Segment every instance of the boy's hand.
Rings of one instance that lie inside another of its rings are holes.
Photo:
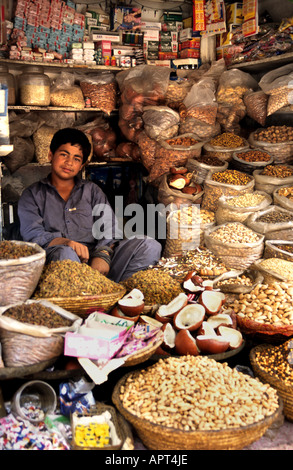
[[[90,264],[92,268],[97,270],[98,271],[102,274],[106,276],[108,274],[110,267],[108,263],[104,260],[100,258],[96,257],[94,259],[93,257]]]
[[[88,262],[89,258],[89,252],[87,246],[84,245],[78,242],[72,241],[73,240],[68,240],[67,245],[68,246],[72,248],[77,254],[81,261],[82,262]]]

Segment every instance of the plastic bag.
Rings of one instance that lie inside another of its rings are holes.
[[[10,115],[9,124],[9,128],[10,138],[12,139],[15,137],[22,137],[24,138],[31,137],[34,132],[42,125],[44,124],[44,121],[38,113],[34,112],[30,112],[29,114],[27,113],[16,115]]]
[[[50,95],[50,105],[52,106],[61,107],[84,108],[85,104],[82,91],[78,85],[75,85],[75,77],[73,73],[66,72],[62,72],[54,81],[51,86]]]
[[[187,116],[182,118],[180,122],[179,130],[179,134],[183,134],[190,133],[194,134],[198,140],[209,140],[217,135],[221,133],[221,128],[220,123],[216,121],[215,124],[211,125],[196,119],[191,116]]]
[[[246,107],[246,111],[247,115],[258,123],[262,126],[266,126],[265,125],[267,114],[267,108],[269,96],[263,91],[259,90],[260,91],[247,92],[244,96],[244,103]]]
[[[287,65],[280,67],[269,72],[264,75],[260,80],[259,85],[265,93],[269,95],[268,103],[267,108],[267,115],[271,115],[278,110],[293,103],[293,90],[292,86],[293,76],[293,64],[287,64]]]
[[[48,157],[50,148],[50,144],[52,139],[58,128],[54,128],[46,125],[42,125],[33,135],[33,140],[35,147],[35,154],[37,162],[41,164],[47,163],[49,162]]]
[[[244,95],[247,91],[251,90],[255,90],[258,88],[258,84],[256,80],[249,74],[238,69],[231,69],[223,72],[221,76],[219,81],[219,85],[217,91],[217,99],[218,103],[226,103],[230,106],[234,104],[242,104]]]
[[[101,72],[101,73],[94,75],[89,74],[84,78],[80,80],[80,85],[85,101],[89,101],[91,107],[95,108],[109,115],[116,109],[117,97],[117,85],[115,75],[111,73],[107,73]]]
[[[3,162],[12,175],[16,171],[21,167],[33,161],[34,157],[35,149],[33,141],[30,137],[26,138],[16,136],[10,141],[14,148],[12,152],[2,158]]]
[[[146,106],[143,112],[142,117],[144,124],[144,129],[147,135],[151,138],[157,140],[164,140],[176,136],[178,133],[180,117],[178,113],[170,108],[166,106]]]
[[[184,100],[193,84],[193,81],[189,80],[181,79],[169,81],[169,83],[165,97],[165,105],[173,109],[177,110]]]
[[[201,153],[201,149],[204,144],[204,142],[197,141],[192,134],[179,135],[175,140],[171,139],[164,141],[158,141],[156,146],[155,155],[155,161],[151,169],[147,181],[152,182],[158,179],[164,174],[169,172],[170,167],[175,166],[184,166],[189,158],[193,158],[199,156]],[[183,146],[175,143],[181,139],[183,141],[188,140],[186,141],[191,143],[186,143]],[[192,140],[196,141],[192,144]]]
[[[191,89],[184,100],[183,104],[186,108],[186,118],[191,117],[206,124],[215,125],[217,114],[217,108],[218,106],[215,97],[215,85],[212,79],[206,78],[193,85]]]
[[[120,72],[115,76],[121,93],[121,105],[119,109],[119,120],[118,125],[123,135],[128,140],[138,143],[139,136],[143,129],[144,124],[142,119],[143,109],[146,106],[152,106],[163,105],[169,82],[170,72],[168,68],[145,65],[141,65],[133,68],[127,71]]]

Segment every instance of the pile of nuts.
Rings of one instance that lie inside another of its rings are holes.
[[[214,166],[219,166],[219,167],[223,166],[223,161],[216,157],[211,155],[201,155],[201,156],[196,158],[196,161],[203,163],[207,165]]]
[[[262,175],[271,176],[279,178],[284,178],[291,177],[293,174],[293,168],[286,165],[268,165],[263,169],[261,173]]]
[[[247,227],[240,223],[228,223],[225,225],[221,226],[215,230],[210,233],[210,237],[221,242],[229,244],[234,244],[239,243],[244,244],[255,243],[259,241],[260,235]]]
[[[276,282],[269,284],[258,284],[249,294],[239,294],[239,298],[235,300],[231,306],[239,317],[247,318],[256,322],[268,324],[289,325],[293,324],[292,302],[293,298],[293,285],[283,282]]]
[[[276,211],[270,211],[262,215],[256,219],[256,222],[266,223],[271,224],[275,224],[288,222],[292,222],[293,220],[293,212],[292,214],[278,210],[274,210]]]
[[[266,349],[259,351],[256,348],[255,355],[255,361],[258,366],[265,372],[271,375],[276,377],[291,386],[293,385],[292,351],[293,345],[292,339],[278,346],[268,345]]]
[[[17,244],[12,242],[12,241],[5,240],[0,242],[0,260],[4,259],[8,260],[9,259],[17,259],[21,257],[24,257],[31,256],[37,253],[37,250],[33,247],[29,245],[23,244]]]
[[[252,207],[256,206],[262,203],[265,198],[265,196],[260,194],[254,193],[247,193],[249,194],[244,194],[239,196],[230,198],[225,201],[229,206],[237,207],[241,208]]]
[[[72,325],[72,320],[69,320],[63,317],[51,308],[38,303],[32,303],[30,304],[21,304],[8,308],[4,313],[5,316],[9,317],[21,322],[26,323],[33,325],[45,326],[49,328],[55,328],[64,327]]]
[[[212,181],[215,181],[224,184],[243,186],[247,185],[251,180],[251,177],[245,173],[234,170],[227,169],[227,170],[222,171],[213,173],[212,177]]]
[[[251,286],[253,285],[253,281],[252,280],[249,276],[244,275],[240,275],[242,276],[239,276],[227,279],[220,280],[216,285],[217,288],[224,285],[232,285],[237,284],[247,286]]]
[[[237,135],[233,133],[226,132],[221,134],[210,140],[209,144],[216,147],[235,148],[241,147],[245,145],[245,140]]]
[[[209,210],[199,209],[193,206],[184,207],[183,209],[173,212],[170,217],[175,223],[175,221],[179,223],[188,225],[199,224],[203,225],[213,223],[215,222],[215,214]]]
[[[166,140],[166,143],[171,146],[180,146],[187,147],[192,146],[198,143],[199,142],[195,139],[189,136],[179,136]]]
[[[293,280],[293,263],[289,261],[277,258],[269,258],[262,260],[259,265],[260,266],[265,269],[274,272],[283,276],[288,280]]]
[[[270,161],[271,157],[268,153],[258,150],[249,150],[249,151],[237,153],[237,157],[242,160],[246,162],[265,162]]]
[[[293,127],[284,125],[282,126],[271,126],[265,129],[263,129],[259,130],[254,133],[254,139],[258,141],[260,141],[272,143],[278,143],[293,140]]]
[[[278,191],[278,195],[283,196],[290,200],[293,200],[293,186],[289,187],[284,187],[279,189]]]
[[[124,407],[132,414],[156,424],[185,431],[191,431],[198,430],[203,431],[220,430],[243,427],[260,421],[273,414],[278,408],[278,396],[276,391],[269,385],[229,367],[226,363],[220,363],[212,359],[202,356],[183,356],[178,358],[171,357],[164,360],[160,359],[156,364],[146,369],[132,373],[120,389],[120,399]]]

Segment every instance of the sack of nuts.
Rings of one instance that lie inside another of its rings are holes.
[[[260,80],[259,85],[264,92],[269,96],[267,108],[267,116],[272,114],[283,107],[291,105],[293,96],[291,83],[293,79],[293,64],[287,64],[287,65],[280,67],[269,72],[264,75]]]

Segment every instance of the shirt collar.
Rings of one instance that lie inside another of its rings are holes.
[[[51,173],[49,173],[48,176],[47,176],[40,180],[40,182],[44,184],[52,187],[55,188],[52,184],[51,181]],[[86,180],[83,179],[77,176],[76,178],[75,176],[75,188],[77,188],[82,186],[85,184]]]

